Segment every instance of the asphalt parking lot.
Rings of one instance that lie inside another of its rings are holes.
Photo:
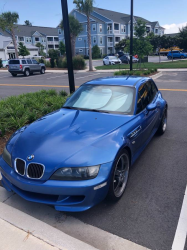
[[[67,233],[88,243],[92,242],[97,247],[97,243],[90,238],[89,231],[85,238],[85,233],[78,233],[75,222],[80,221],[89,224],[153,250],[167,250],[171,249],[175,234],[179,218],[187,182],[187,169],[186,165],[187,159],[187,125],[187,72],[164,72],[162,76],[155,81],[158,87],[162,92],[169,105],[168,116],[168,125],[166,133],[161,137],[155,136],[149,144],[135,164],[131,168],[130,176],[127,188],[121,200],[117,204],[112,204],[105,200],[100,204],[85,212],[79,213],[64,213],[55,211],[52,207],[25,201],[16,195],[12,195],[5,203],[21,210]],[[43,88],[47,89],[52,88],[68,90],[68,82],[67,74],[46,73],[45,75],[36,75],[26,78],[22,76],[14,78],[6,73],[0,73],[0,98],[21,93],[35,91]],[[83,73],[75,74],[76,87],[84,82],[97,77],[110,76],[114,74],[110,73],[101,74],[103,73]]]

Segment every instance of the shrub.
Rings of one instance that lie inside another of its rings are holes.
[[[44,63],[46,67],[50,67],[51,66],[50,61],[48,61],[44,60]]]
[[[54,58],[51,58],[50,60],[50,64],[51,68],[54,68],[55,67],[55,63]]]
[[[3,67],[2,60],[1,58],[0,60],[0,68],[2,68]]]
[[[9,132],[18,129],[23,126],[32,122],[44,115],[58,109],[62,107],[66,100],[67,93],[64,90],[57,94],[56,90],[50,89],[52,90],[44,90],[37,92],[24,94],[17,96],[12,96],[0,101],[0,136],[3,136],[7,132]]]
[[[86,65],[85,60],[79,55],[78,55],[74,57],[73,60],[73,68],[76,70],[81,70],[85,69]]]
[[[43,60],[42,58],[37,61],[40,63],[44,63],[44,58]]]
[[[101,53],[99,48],[98,45],[94,45],[92,49],[92,55],[93,59],[100,58],[101,57]]]

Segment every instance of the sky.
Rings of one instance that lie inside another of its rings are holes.
[[[134,0],[134,15],[142,17],[150,21],[159,21],[159,24],[165,28],[165,33],[177,33],[179,29],[187,24],[187,0]],[[36,26],[55,27],[58,25],[62,17],[61,6],[61,0],[0,0],[0,13],[7,11],[13,11],[18,12],[20,18],[18,23],[23,25],[25,20],[29,20],[32,24]],[[95,0],[94,6],[115,11],[120,12],[127,14],[130,14],[130,0]],[[72,0],[68,0],[68,7],[69,13],[75,6]]]

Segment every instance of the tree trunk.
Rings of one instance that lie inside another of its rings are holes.
[[[91,36],[90,21],[89,16],[87,16],[87,25],[88,35],[88,39],[89,53],[89,71],[93,71],[92,60],[92,55],[91,40]]]
[[[15,50],[15,51],[16,58],[20,57],[18,56],[18,52],[17,45],[15,37],[14,31],[12,28],[11,33],[12,39]]]
[[[72,52],[72,56],[73,58],[76,54],[75,51],[75,47],[76,37],[73,37],[72,35],[71,40],[71,44]]]

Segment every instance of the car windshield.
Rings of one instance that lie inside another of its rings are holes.
[[[117,59],[117,57],[115,56],[109,56],[109,59],[114,60],[112,59]]]
[[[94,111],[95,112],[118,113],[133,114],[134,99],[134,95],[135,89],[132,87],[122,86],[100,85],[85,84],[79,88],[65,104],[63,108],[75,109],[86,110]]]

